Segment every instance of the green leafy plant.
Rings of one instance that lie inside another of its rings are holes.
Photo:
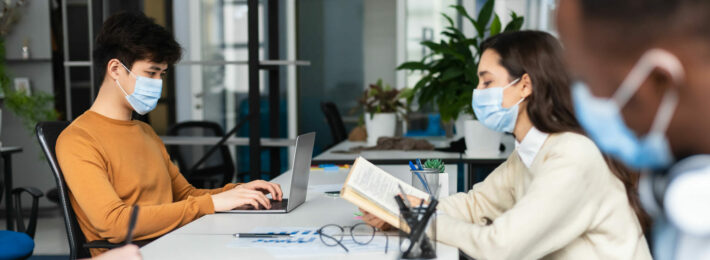
[[[471,106],[472,94],[473,89],[478,85],[477,67],[480,60],[480,44],[488,37],[496,35],[502,32],[519,31],[525,21],[523,17],[511,11],[511,21],[503,27],[499,17],[493,13],[494,0],[488,0],[479,12],[477,19],[472,18],[461,5],[452,5],[462,17],[473,25],[476,31],[476,35],[469,39],[456,27],[452,18],[442,12],[442,14],[449,24],[441,34],[443,38],[440,42],[428,41],[420,42],[432,52],[418,61],[410,61],[399,65],[398,70],[422,71],[423,76],[413,87],[415,94],[408,98],[409,103],[416,97],[420,107],[430,105],[435,106],[441,115],[442,121],[448,122],[457,118],[462,111],[473,115]]]
[[[438,159],[429,159],[424,162],[423,167],[427,169],[436,169],[440,172],[438,173],[444,173],[445,171],[445,165],[442,160]]]
[[[54,99],[53,95],[40,91],[35,90],[32,95],[28,95],[24,91],[17,91],[12,88],[10,78],[6,69],[5,58],[5,51],[4,38],[0,38],[0,88],[4,96],[3,101],[5,107],[12,112],[22,120],[25,127],[30,134],[34,134],[34,129],[36,124],[41,121],[57,120],[58,114],[51,105]]]
[[[374,84],[370,84],[368,88],[364,92],[362,97],[357,101],[363,106],[366,113],[370,114],[371,118],[376,113],[389,113],[406,114],[409,106],[404,102],[408,97],[413,96],[412,90],[407,88],[400,90],[394,88],[388,84],[383,85],[382,79],[380,79]]]

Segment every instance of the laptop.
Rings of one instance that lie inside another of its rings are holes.
[[[315,132],[299,135],[296,139],[296,146],[293,161],[289,196],[281,201],[271,200],[271,209],[266,209],[262,207],[256,208],[250,205],[238,208],[227,212],[230,213],[256,213],[260,214],[269,213],[287,213],[291,211],[302,204],[306,200],[308,182],[315,137]]]

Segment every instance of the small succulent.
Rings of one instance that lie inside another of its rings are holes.
[[[429,159],[425,161],[423,165],[424,168],[433,169],[437,169],[440,173],[444,173],[445,171],[445,166],[442,160],[438,159]]]

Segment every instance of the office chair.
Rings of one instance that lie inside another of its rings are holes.
[[[340,114],[335,104],[331,102],[321,102],[321,109],[325,117],[331,131],[331,134],[333,138],[333,142],[332,146],[343,141],[349,138]]]
[[[179,168],[189,183],[198,188],[218,188],[230,183],[235,173],[235,167],[228,146],[223,146],[209,157],[204,163],[193,172],[190,171],[195,164],[211,146],[207,145],[169,145],[168,150],[172,158],[176,160]],[[168,130],[168,134],[172,136],[212,136],[221,137],[225,134],[223,129],[219,124],[207,121],[188,121],[179,123],[173,126]]]
[[[9,219],[5,221],[16,221],[15,226],[17,230],[4,230],[0,231],[0,259],[22,259],[27,258],[33,254],[34,244],[33,238],[35,233],[38,214],[38,206],[39,198],[43,196],[42,192],[39,189],[31,187],[19,187],[13,189],[11,193],[14,200],[15,212],[15,220]],[[27,226],[25,226],[24,217],[22,212],[21,197],[23,192],[32,196],[32,206],[29,221]],[[5,188],[4,183],[0,179],[0,200],[2,200]]]
[[[36,134],[45,156],[54,175],[57,186],[60,205],[63,215],[67,233],[70,250],[70,259],[85,258],[92,257],[88,248],[118,248],[124,244],[115,244],[104,241],[94,241],[87,243],[84,235],[80,229],[73,209],[69,197],[69,191],[64,179],[63,174],[59,166],[56,158],[55,149],[56,142],[60,134],[69,124],[69,122],[63,121],[56,121],[52,122],[41,122],[36,125]]]

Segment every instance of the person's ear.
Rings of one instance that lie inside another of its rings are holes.
[[[112,80],[116,80],[120,77],[120,72],[119,72],[122,68],[121,64],[120,63],[117,59],[110,59],[107,65],[107,76],[109,76]]]
[[[521,78],[520,82],[518,84],[523,85],[520,89],[520,93],[522,98],[526,98],[530,96],[532,94],[533,88],[531,79],[529,75],[530,74],[525,73]]]

